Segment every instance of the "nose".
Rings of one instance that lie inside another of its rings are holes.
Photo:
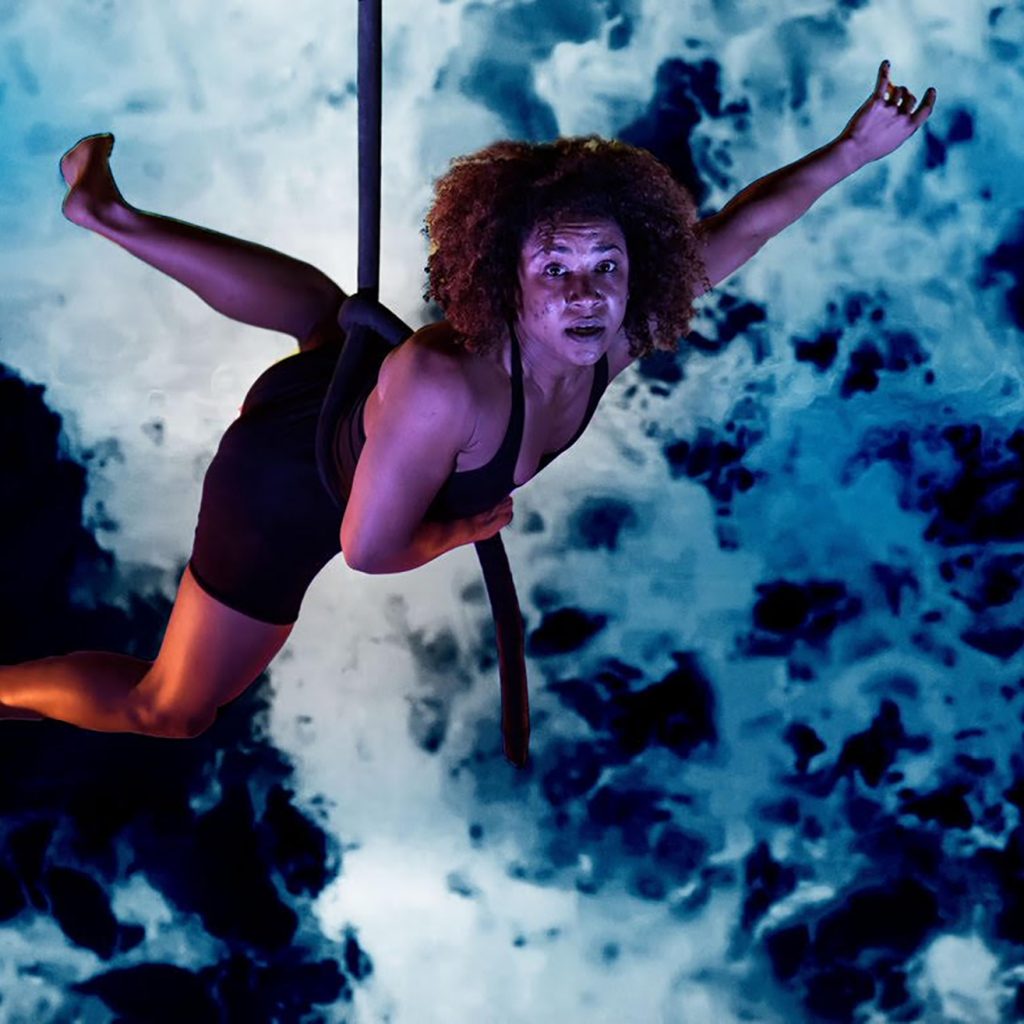
[[[594,305],[604,300],[604,293],[597,278],[589,274],[566,274],[566,298],[569,303],[575,305]]]

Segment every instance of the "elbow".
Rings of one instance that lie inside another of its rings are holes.
[[[372,551],[366,550],[366,545],[360,543],[356,538],[349,536],[343,524],[340,536],[340,547],[347,566],[354,571],[367,574],[375,574],[379,571],[375,567]]]
[[[373,575],[378,574],[382,571],[379,566],[379,560],[375,560],[373,553],[362,549],[357,545],[351,544],[347,546],[342,543],[342,552],[346,563],[352,571]]]
[[[343,550],[343,555],[349,568],[356,572],[367,574],[378,574],[374,567],[372,563],[368,563],[365,559],[353,555]]]

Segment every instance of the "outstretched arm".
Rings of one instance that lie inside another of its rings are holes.
[[[720,212],[701,221],[699,227],[705,241],[704,256],[708,279],[714,286],[750,259],[767,241],[804,214],[814,202],[830,188],[866,164],[891,153],[916,132],[934,110],[936,90],[930,87],[915,110],[916,99],[906,87],[893,85],[889,80],[889,61],[882,62],[874,90],[835,140],[797,161],[755,181],[731,199]]]

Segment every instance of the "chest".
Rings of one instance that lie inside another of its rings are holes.
[[[538,472],[545,455],[560,452],[578,438],[590,413],[598,368],[597,363],[583,371],[574,386],[548,397],[527,378],[523,378],[522,436],[515,462],[513,479],[515,486],[522,486]],[[467,444],[456,454],[455,473],[463,473],[483,468],[492,462],[498,454],[509,430],[514,413],[512,383],[508,374],[491,363],[467,359],[464,368],[478,398],[478,409],[472,434]],[[368,435],[373,432],[387,385],[375,387],[368,395],[363,413],[364,430]],[[612,345],[607,354],[607,378],[609,382],[629,364],[628,345],[623,338],[622,344]],[[384,385],[387,375],[387,363],[396,353],[388,356],[381,368],[379,382]]]
[[[516,460],[513,478],[516,486],[522,486],[536,474],[545,455],[561,451],[576,439],[587,416],[596,369],[591,366],[575,387],[555,396],[546,396],[527,381],[523,381],[523,408],[522,437]],[[498,380],[484,391],[474,433],[466,447],[457,454],[456,472],[472,471],[486,465],[496,456],[510,428],[513,411],[512,389],[509,380]]]

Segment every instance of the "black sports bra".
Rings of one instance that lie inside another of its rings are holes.
[[[489,462],[475,469],[453,472],[444,483],[425,514],[425,520],[444,521],[468,517],[493,507],[516,488],[514,476],[522,441],[525,415],[525,404],[519,343],[514,329],[510,329],[512,343],[511,406],[508,424],[501,446]],[[350,487],[356,463],[366,439],[363,423],[363,413],[366,401],[376,382],[375,374],[366,389],[338,425],[338,446],[342,473]],[[595,366],[588,404],[579,428],[567,444],[554,452],[544,453],[538,467],[538,472],[574,444],[585,430],[608,383],[608,367],[607,354]],[[386,352],[382,346],[381,363]]]

